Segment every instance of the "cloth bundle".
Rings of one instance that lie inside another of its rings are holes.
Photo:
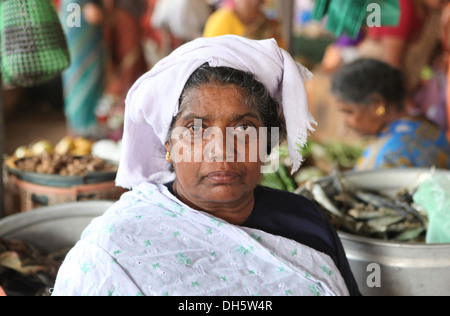
[[[313,15],[313,19],[320,20],[328,14],[328,19],[326,27],[329,31],[333,32],[336,36],[340,36],[345,33],[349,36],[355,38],[358,36],[365,19],[372,11],[370,4],[378,4],[380,9],[380,25],[397,25],[400,17],[400,8],[398,0],[360,0],[356,1],[340,0],[316,0]]]
[[[71,65],[63,74],[64,110],[69,128],[72,132],[78,135],[88,137],[96,134],[97,123],[95,113],[95,109],[101,99],[105,88],[106,70],[106,52],[104,42],[102,26],[96,25],[92,25],[87,22],[82,14],[80,27],[72,27],[66,24],[64,26],[64,30],[72,59]],[[63,9],[61,11],[61,19],[65,21],[70,18],[71,12]],[[82,0],[78,0],[77,3],[82,6],[88,3],[100,4],[100,1]],[[66,8],[74,2],[70,0],[61,0],[61,8]]]
[[[0,38],[1,70],[4,83],[20,86],[29,87],[42,84],[54,78],[70,65],[70,56],[65,37],[52,0],[2,0],[0,4]]]
[[[306,145],[309,132],[314,130],[312,126],[315,122],[308,108],[304,81],[310,78],[311,74],[306,68],[295,62],[287,52],[280,48],[274,39],[257,41],[231,35],[212,38],[201,38],[184,45],[154,66],[152,70],[140,78],[130,90],[126,99],[125,122],[121,162],[116,181],[117,185],[130,189],[146,181],[161,183],[168,180],[170,166],[165,157],[166,152],[164,146],[166,142],[171,121],[178,113],[180,96],[185,85],[191,74],[203,64],[208,63],[212,67],[229,67],[252,73],[268,90],[272,97],[281,104],[286,122],[289,154],[293,162],[292,173],[298,170],[303,159],[298,149]]]

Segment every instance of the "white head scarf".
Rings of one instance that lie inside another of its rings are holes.
[[[287,52],[280,48],[274,39],[257,41],[233,35],[211,38],[201,38],[185,44],[157,64],[137,81],[130,90],[126,99],[125,120],[121,162],[116,180],[118,186],[132,188],[145,181],[160,183],[167,181],[170,165],[165,158],[166,151],[164,147],[172,120],[178,114],[180,96],[188,79],[198,68],[207,63],[212,67],[229,67],[252,73],[268,90],[272,97],[281,104],[286,122],[289,154],[293,162],[292,173],[298,170],[303,159],[298,149],[306,144],[309,132],[315,131],[312,126],[315,122],[308,108],[304,81],[311,78],[311,73],[301,65],[295,62]]]

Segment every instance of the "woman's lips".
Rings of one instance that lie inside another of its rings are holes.
[[[240,178],[240,174],[238,172],[230,171],[216,171],[208,174],[207,177],[209,180],[217,184],[226,184],[235,182],[236,180]]]

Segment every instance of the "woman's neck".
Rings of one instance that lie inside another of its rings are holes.
[[[401,119],[408,118],[410,117],[406,110],[399,110],[391,108],[387,112],[383,119],[383,122],[382,127],[380,130],[380,132],[384,130],[390,125],[395,122]]]
[[[387,122],[387,123],[399,120],[400,119],[407,117],[409,117],[409,116],[406,110],[398,110],[394,109],[392,110],[387,112],[386,118]]]

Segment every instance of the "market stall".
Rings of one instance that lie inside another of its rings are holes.
[[[282,23],[282,30],[287,46],[296,59],[309,67],[315,75],[306,85],[310,110],[320,124],[307,145],[298,151],[306,159],[298,172],[291,174],[292,163],[287,146],[282,145],[272,154],[278,157],[280,163],[276,173],[264,174],[261,185],[304,196],[316,202],[337,229],[362,295],[450,295],[450,235],[450,218],[448,214],[450,173],[445,170],[407,168],[359,172],[353,171],[371,138],[361,137],[345,127],[343,115],[330,93],[333,73],[321,63],[329,48],[345,31],[356,38],[369,13],[366,0],[356,6],[348,1],[331,0],[307,1],[282,0],[273,2],[277,17]],[[18,214],[0,220],[0,264],[0,284],[6,292],[13,292],[9,286],[21,277],[32,285],[32,295],[47,295],[55,276],[55,262],[49,259],[48,253],[73,246],[83,230],[93,218],[102,214],[113,202],[92,202],[96,200],[117,201],[126,190],[116,187],[115,181],[120,155],[120,141],[123,121],[122,102],[110,95],[101,96],[96,114],[103,137],[115,139],[95,141],[87,137],[61,135],[59,142],[53,144],[44,139],[19,146],[13,155],[4,158],[4,119],[0,94],[0,174],[5,174],[16,190],[19,201]],[[398,1],[374,1],[388,8],[380,21],[384,24],[395,25],[399,19]],[[5,215],[3,182],[0,181],[0,219]],[[22,77],[12,83],[30,86],[38,82],[29,82]],[[21,259],[8,267],[9,256]],[[38,254],[35,262],[26,256],[34,251]],[[428,195],[443,202],[439,205],[433,204]],[[348,62],[341,56],[337,68]],[[44,263],[50,274],[41,273]],[[317,21],[329,16],[327,23]],[[64,70],[62,65],[52,76]],[[11,242],[17,238],[26,244]],[[62,57],[67,55],[63,44]],[[4,268],[12,270],[2,275]],[[106,122],[115,128],[113,133]],[[10,4],[19,0],[3,1]],[[442,181],[442,187],[433,187]],[[4,293],[0,285],[0,297]]]

